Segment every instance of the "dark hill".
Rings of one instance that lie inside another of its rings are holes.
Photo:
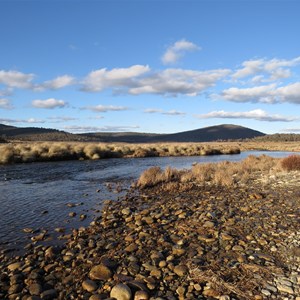
[[[44,141],[79,141],[112,142],[142,143],[167,142],[207,142],[219,140],[230,140],[247,139],[266,135],[264,133],[240,126],[234,125],[222,125],[214,126],[188,131],[171,134],[132,133],[114,132],[116,133],[99,132],[95,133],[75,134],[70,133],[53,129],[29,127],[23,128],[11,126],[3,125],[0,124],[0,136],[7,138],[9,140]]]
[[[130,133],[91,133],[87,135],[91,137],[96,137],[102,141],[111,142],[146,143],[161,142],[206,142],[220,140],[230,140],[247,139],[266,135],[264,133],[250,129],[245,127],[234,125],[228,125],[226,124],[188,131],[171,134],[152,134]]]

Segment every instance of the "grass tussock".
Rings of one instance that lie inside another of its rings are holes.
[[[94,143],[85,143],[75,142],[71,143],[65,142],[37,142],[35,143],[9,143],[0,145],[0,164],[15,163],[22,163],[38,161],[78,160],[86,160],[84,159],[96,160],[106,158],[131,157],[146,157],[169,156],[194,156],[203,155],[226,154],[236,154],[241,152],[236,146],[223,146],[215,147],[208,145],[190,143],[182,144],[178,144],[174,143],[170,144],[116,144]]]
[[[247,158],[240,162],[235,162],[223,161],[218,163],[196,164],[190,169],[178,171],[169,167],[164,171],[157,167],[153,167],[143,172],[137,182],[138,187],[144,188],[163,183],[164,184],[175,181],[183,183],[210,184],[230,187],[239,183],[246,184],[258,174],[267,174],[271,175],[283,170],[282,169],[280,159],[276,159],[265,155],[257,156],[250,155]]]
[[[281,163],[283,169],[287,170],[288,171],[293,171],[300,170],[300,155],[291,155],[286,158],[283,159]]]

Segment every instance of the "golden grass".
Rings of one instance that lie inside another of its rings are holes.
[[[242,151],[255,150],[286,151],[300,151],[300,144],[296,142],[288,142],[284,143],[272,142],[226,142],[196,143],[165,143],[143,144],[134,144],[118,143],[114,144],[106,143],[61,142],[15,142],[13,143],[0,144],[0,164],[25,162],[44,161],[67,160],[73,160],[78,159],[82,160],[89,159],[95,160],[104,158],[127,157],[184,156],[214,155],[219,154],[237,154]]]
[[[255,178],[256,173],[273,175],[283,170],[282,165],[282,159],[273,158],[266,155],[256,156],[251,155],[239,162],[234,162],[224,161],[216,163],[196,164],[189,170],[183,170],[179,171],[168,167],[165,171],[158,167],[153,167],[143,172],[137,182],[137,187],[144,188],[163,183],[164,185],[174,181],[184,183],[209,184],[224,186],[233,186],[239,183],[246,184],[252,179]],[[167,176],[167,174],[172,174],[172,176]]]
[[[0,163],[19,163],[38,161],[72,160],[77,159],[83,160],[86,159],[96,160],[104,158],[127,157],[145,157],[168,156],[191,156],[236,153],[240,153],[240,150],[236,146],[232,147],[228,145],[225,146],[219,145],[218,148],[203,144],[188,143],[182,144],[175,143],[169,144],[119,144],[97,143],[63,142],[21,142],[17,143],[0,144]]]

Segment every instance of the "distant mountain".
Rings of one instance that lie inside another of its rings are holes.
[[[83,141],[86,139],[84,136],[80,136],[65,132],[54,129],[45,128],[29,127],[22,128],[20,127],[11,126],[0,124],[0,136],[8,140],[36,141]]]
[[[230,140],[247,139],[266,135],[264,133],[240,126],[227,124],[209,127],[188,131],[171,134],[162,134],[119,132],[112,133],[102,132],[79,134],[73,134],[66,132],[52,129],[29,127],[25,128],[3,125],[0,124],[0,136],[5,137],[8,139],[34,141],[84,141],[107,142],[147,143],[162,142],[207,142],[219,140]]]

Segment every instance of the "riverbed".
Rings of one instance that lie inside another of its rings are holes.
[[[152,166],[159,166],[163,168],[169,166],[180,169],[189,168],[195,163],[216,162],[223,160],[234,161],[239,161],[250,155],[260,155],[265,154],[275,157],[285,157],[291,152],[272,152],[252,151],[234,155],[228,155],[181,157],[128,158],[124,159],[106,159],[94,161],[74,161],[52,162],[20,164],[0,166],[0,203],[1,207],[0,230],[0,248],[4,247],[17,248],[26,244],[33,235],[23,232],[23,228],[30,228],[34,230],[45,231],[51,236],[56,228],[64,228],[67,233],[70,229],[88,225],[95,217],[99,216],[103,201],[108,200],[116,200],[124,194],[134,180],[146,169]]]

